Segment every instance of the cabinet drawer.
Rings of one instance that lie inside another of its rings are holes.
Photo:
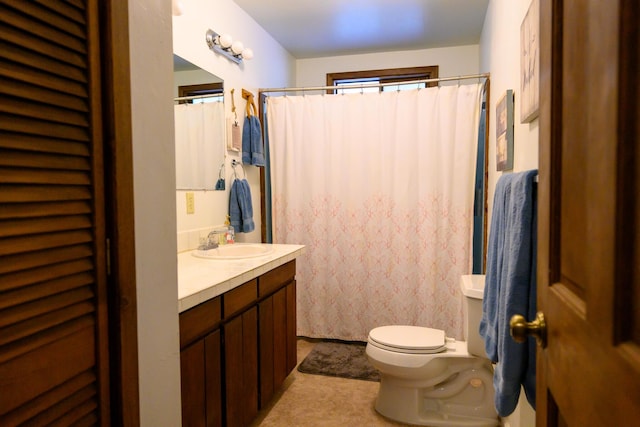
[[[295,259],[262,275],[259,279],[259,296],[260,298],[274,292],[294,279],[296,270]]]
[[[217,297],[196,306],[184,312],[179,315],[180,339],[180,344],[181,348],[192,342],[196,339],[203,336],[207,333],[216,328],[222,319],[221,301],[221,297]]]
[[[237,313],[242,309],[254,303],[257,299],[257,279],[253,279],[253,280],[225,293],[223,297],[224,317],[226,319]]]

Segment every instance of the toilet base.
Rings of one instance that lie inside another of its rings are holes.
[[[493,427],[499,425],[499,420],[492,403],[488,408],[486,403],[489,398],[493,400],[492,374],[483,368],[479,369],[473,368],[456,373],[446,380],[434,386],[417,387],[415,382],[388,376],[382,373],[380,387],[375,406],[376,411],[387,418],[409,424],[437,427]]]

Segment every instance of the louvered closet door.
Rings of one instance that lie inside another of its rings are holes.
[[[0,0],[0,425],[5,426],[26,422],[30,425],[43,425],[55,422],[59,425],[108,425],[108,366],[107,325],[102,146],[97,1]]]

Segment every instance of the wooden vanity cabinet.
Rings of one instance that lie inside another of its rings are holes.
[[[296,321],[295,260],[294,260],[260,276],[258,281],[259,305],[260,381],[260,408],[265,407],[283,383],[287,376],[297,364],[296,337]]]
[[[217,297],[180,314],[181,378],[182,412],[182,426],[223,426],[222,401],[222,385],[221,334],[220,327],[222,316],[222,297]]]
[[[266,405],[297,363],[296,338],[295,260],[267,272],[263,275],[180,314],[182,413],[182,426],[248,426],[256,417],[259,409]]]
[[[228,292],[223,295],[224,313],[223,333],[224,341],[224,368],[225,390],[226,425],[230,427],[249,425],[257,415],[258,409],[258,311],[256,306],[257,300],[257,278]]]

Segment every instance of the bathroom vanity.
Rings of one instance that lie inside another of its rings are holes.
[[[256,417],[258,410],[267,405],[286,377],[297,364],[296,347],[296,259],[304,252],[304,245],[268,245],[273,251],[264,256],[227,260],[197,259],[190,252],[178,254],[181,367],[182,405],[183,426],[247,426]]]

